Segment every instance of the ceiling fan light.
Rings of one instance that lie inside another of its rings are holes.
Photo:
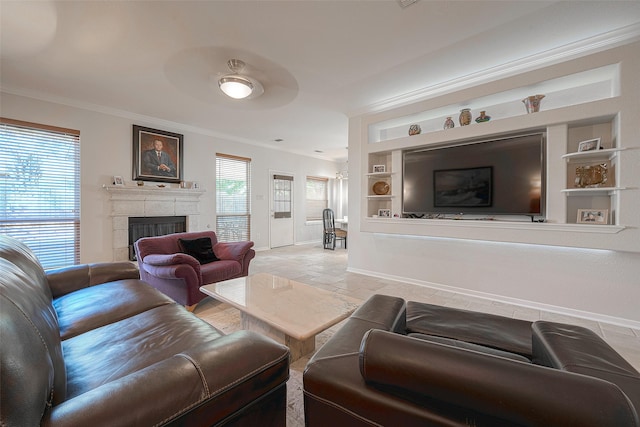
[[[220,78],[218,82],[220,89],[228,96],[235,99],[242,99],[248,97],[253,91],[254,87],[251,81],[241,76],[237,75],[228,75]]]

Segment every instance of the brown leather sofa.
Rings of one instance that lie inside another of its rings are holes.
[[[640,425],[637,412],[640,407],[640,374],[598,336],[586,328],[549,322],[529,322],[498,316],[402,300],[395,297],[376,295],[366,301],[309,361],[303,374],[306,427],[325,426],[339,427],[378,426],[545,426],[616,427]]]
[[[255,257],[254,242],[250,241],[234,242],[218,242],[216,233],[212,231],[201,231],[199,232],[173,233],[168,235],[140,238],[134,245],[139,266],[141,279],[172,298],[177,302],[192,309],[199,301],[207,296],[200,291],[201,286],[248,275],[250,261]],[[195,257],[186,253],[179,240],[195,241],[203,239],[210,239],[210,250],[215,256],[216,260],[212,262],[204,262],[198,253],[192,253]]]
[[[16,240],[0,235],[0,363],[0,425],[5,426],[195,426],[286,426],[286,383],[289,373],[289,349],[256,333],[241,331],[227,336],[187,311],[168,297],[138,279],[137,269],[130,263],[103,263],[82,265],[45,272],[28,248]]]

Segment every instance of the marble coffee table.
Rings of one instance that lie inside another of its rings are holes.
[[[290,349],[292,362],[315,350],[315,336],[349,316],[359,306],[360,301],[350,297],[316,288],[302,283],[265,273],[249,276],[201,286],[201,291],[217,300],[227,303],[241,311],[242,328],[259,332],[287,345]]]

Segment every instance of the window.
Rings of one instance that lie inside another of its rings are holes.
[[[79,179],[80,171],[79,142],[79,132],[77,131],[0,118],[0,233],[14,237],[29,246],[45,269],[61,267],[79,263],[79,237],[80,215]]]
[[[328,193],[327,189],[328,185],[328,178],[310,177],[306,177],[306,220],[309,221],[322,220],[322,211],[328,207]]]
[[[273,212],[274,218],[292,218],[292,203],[293,177],[284,175],[273,175]]]
[[[250,240],[250,221],[251,217],[250,194],[250,173],[251,159],[216,153],[216,231],[218,240],[222,242]]]

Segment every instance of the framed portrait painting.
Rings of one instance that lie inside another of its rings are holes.
[[[180,134],[133,125],[133,179],[141,181],[149,181],[175,183],[180,183],[183,178],[183,143],[184,137]]]

